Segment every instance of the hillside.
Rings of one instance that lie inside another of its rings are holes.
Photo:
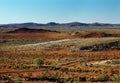
[[[52,41],[40,43],[32,44],[21,45],[13,46],[7,46],[7,48],[2,48],[0,49],[9,50],[16,50],[25,51],[29,51],[33,50],[35,51],[48,50],[55,49],[53,50],[58,50],[62,49],[70,51],[75,51],[88,50],[92,51],[107,50],[114,50],[112,49],[117,50],[115,49],[120,50],[120,38],[90,38],[86,39],[82,38],[80,39],[67,39]]]
[[[17,29],[13,31],[9,31],[6,33],[21,33],[34,32],[55,32],[58,33],[56,32],[60,33],[58,31],[54,31],[42,29],[36,29],[24,28],[21,28]]]

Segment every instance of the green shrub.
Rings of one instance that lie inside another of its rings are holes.
[[[14,69],[28,69],[29,67],[27,65],[21,64],[15,64],[11,67]]]
[[[120,74],[116,75],[114,75],[112,79],[114,81],[120,83]]]
[[[55,79],[59,77],[60,76],[56,73],[57,74],[53,74],[52,77],[53,78]]]
[[[94,77],[90,77],[89,76],[88,81],[93,82],[95,81],[95,78]]]
[[[109,80],[109,77],[106,75],[101,75],[95,78],[96,83],[97,82],[100,81],[100,82],[104,82]]]
[[[33,64],[37,67],[38,67],[43,64],[43,61],[41,59],[37,58],[36,57],[33,61]]]
[[[93,82],[102,82],[109,81],[109,77],[106,75],[99,75],[101,76],[94,77],[90,77],[89,76],[88,81]]]
[[[46,77],[46,75],[44,74],[40,74],[39,73],[38,78],[42,79]]]
[[[15,64],[11,67],[14,69],[18,69],[19,67],[19,65],[17,64]]]

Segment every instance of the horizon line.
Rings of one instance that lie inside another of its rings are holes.
[[[27,23],[31,23],[44,24],[53,23],[51,22],[61,24],[73,23],[77,22],[75,23],[79,23],[92,24],[96,23],[101,24],[120,24],[120,23],[116,23],[104,22],[81,22],[77,21],[65,22],[56,22],[52,21],[48,22],[31,22],[27,21],[29,22],[15,22],[7,23],[3,23],[1,24],[0,22],[0,25],[4,25],[13,24],[20,24]]]

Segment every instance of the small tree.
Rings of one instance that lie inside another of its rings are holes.
[[[40,68],[38,67],[43,64],[43,61],[41,59],[37,58],[36,57],[33,61],[33,63],[36,67]]]

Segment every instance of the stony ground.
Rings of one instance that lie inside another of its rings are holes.
[[[1,50],[13,50],[28,51],[32,50],[36,51],[40,51],[44,49],[44,50],[47,49],[45,50],[54,49],[64,49],[72,51],[88,50],[94,50],[92,51],[97,50],[101,50],[116,49],[120,49],[120,38],[117,38],[112,37],[108,38],[83,38],[69,39],[65,39],[53,41],[44,42],[42,43],[29,44],[21,45],[11,46],[3,47],[5,46],[1,47],[0,51]]]

